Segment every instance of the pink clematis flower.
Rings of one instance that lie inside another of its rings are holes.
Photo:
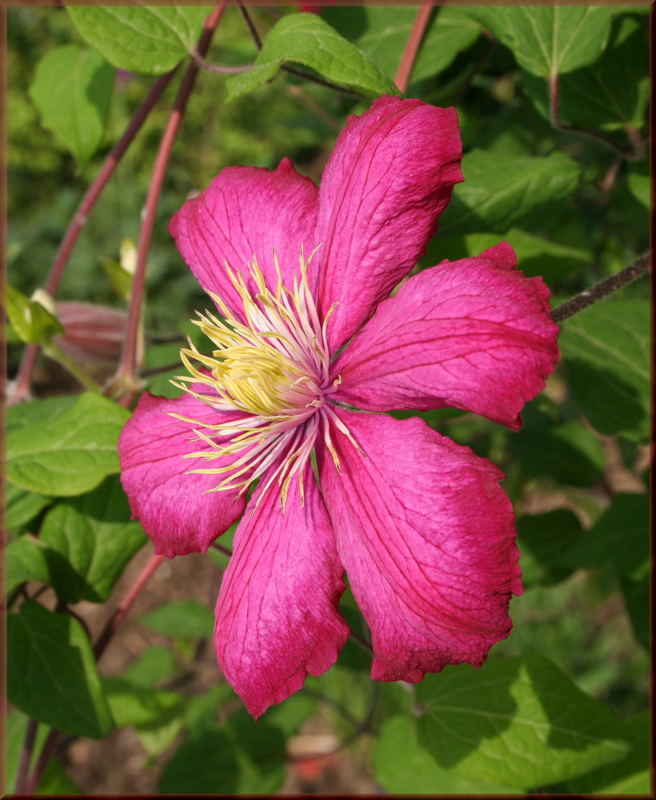
[[[319,189],[284,159],[275,171],[244,167],[226,168],[202,194],[186,203],[169,225],[179,250],[220,311],[200,314],[196,322],[211,342],[206,354],[191,345],[180,354],[189,374],[178,380],[185,392],[174,401],[144,394],[119,443],[123,484],[134,510],[159,552],[170,556],[204,550],[244,512],[216,606],[215,650],[226,677],[255,717],[301,688],[307,674],[320,675],[334,663],[350,632],[337,609],[345,574],[372,633],[373,679],[415,681],[452,663],[482,664],[492,644],[509,635],[509,596],[522,591],[512,506],[498,483],[504,477],[496,466],[443,436],[417,418],[401,421],[377,412],[450,406],[470,410],[517,430],[522,406],[540,392],[558,357],[557,328],[549,316],[549,293],[542,280],[519,273],[513,249],[504,242],[474,258],[440,264],[409,278],[394,297],[388,296],[421,257],[461,174],[461,145],[455,109],[436,108],[419,101],[381,96],[361,118],[352,117],[338,139]],[[255,478],[260,480],[247,504],[244,493]]]

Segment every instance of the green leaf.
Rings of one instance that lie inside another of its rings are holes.
[[[648,165],[643,162],[641,165],[631,165],[628,171],[627,178],[628,188],[631,193],[645,208],[649,209],[651,202],[651,195],[650,191],[651,185],[651,180]]]
[[[233,703],[238,699],[229,684],[223,683],[213,687],[202,694],[190,697],[185,710],[185,727],[190,738],[201,736],[206,729],[214,729],[218,721],[218,713],[224,704],[229,701]]]
[[[47,548],[46,557],[50,562],[51,581],[60,599],[65,602],[73,603],[81,601],[104,602],[127,564],[146,541],[146,536],[138,523],[130,521],[130,508],[117,477],[109,477],[94,491],[66,503],[60,503],[50,510],[44,520],[40,536],[41,543]]]
[[[512,794],[516,792],[515,787],[504,787],[467,780],[440,767],[428,752],[418,743],[415,719],[407,716],[396,716],[389,719],[384,723],[374,746],[373,757],[374,776],[389,794],[465,795]]]
[[[164,604],[140,618],[140,623],[160,634],[173,637],[177,636],[195,638],[212,636],[214,621],[214,615],[208,607],[193,600]]]
[[[8,409],[8,434],[7,438],[8,478],[21,487],[39,493],[57,496],[66,496],[80,494],[97,486],[105,476],[118,472],[117,441],[122,427],[130,413],[111,401],[90,392],[78,396],[72,404],[66,399],[59,408],[56,402],[46,405],[42,400]],[[24,410],[26,405],[31,407],[29,411]]]
[[[239,791],[239,764],[231,743],[225,732],[217,726],[203,729],[202,735],[185,741],[176,751],[164,766],[157,787],[158,792],[164,794],[231,794]]]
[[[34,519],[40,511],[52,502],[51,498],[38,494],[27,491],[10,483],[7,484],[6,509],[6,523],[8,531],[16,531]]]
[[[56,135],[82,166],[88,161],[102,143],[114,82],[114,69],[96,52],[72,44],[56,48],[50,51],[39,61],[33,83],[30,88],[30,96],[39,111],[41,124]]]
[[[37,539],[27,536],[23,536],[9,543],[6,550],[7,584],[6,588],[8,596],[12,594],[14,590],[24,582],[35,581],[46,584],[50,582],[50,572],[45,550]]]
[[[177,671],[177,664],[173,654],[169,648],[158,645],[151,645],[120,675],[122,679],[137,686],[152,687],[156,686],[163,681],[171,678]]]
[[[322,17],[343,36],[351,41],[388,75],[393,75],[397,68],[417,14],[417,7],[396,7],[376,6],[340,7],[328,6],[322,12]],[[482,27],[460,9],[453,7],[442,7],[436,9],[425,32],[411,75],[412,83],[440,73],[450,65],[458,54],[469,47],[479,36]]]
[[[478,670],[467,666],[447,667],[440,675],[427,677],[417,688],[417,699],[426,712],[418,721],[420,743],[427,748],[441,767],[468,778],[523,788],[533,788],[568,779],[624,757],[632,745],[622,720],[612,711],[579,690],[564,673],[542,656],[534,655],[521,659],[493,659]]]
[[[519,461],[527,477],[551,477],[559,482],[579,487],[595,486],[602,477],[605,464],[605,454],[600,442],[592,431],[575,421],[570,421],[562,424],[552,426],[546,425],[536,426],[527,424],[518,434],[509,440],[509,446],[513,454]]]
[[[196,44],[209,9],[205,7],[177,6],[114,6],[110,7],[69,5],[67,9],[79,34],[112,64],[125,70],[152,75],[168,72],[181,60],[188,55]]]
[[[554,284],[572,272],[587,266],[592,262],[592,253],[582,248],[566,245],[528,233],[518,228],[512,228],[503,234],[503,239],[511,245],[517,254],[519,268],[528,277],[541,276],[550,284]],[[452,260],[473,256],[477,256],[485,250],[499,243],[500,237],[498,233],[474,233],[463,236],[444,236],[440,230],[429,244],[428,252],[423,261],[426,265],[431,266],[446,258]]]
[[[466,8],[467,13],[487,28],[512,51],[519,65],[531,73],[544,78],[573,71],[596,61],[603,51],[609,38],[612,16],[617,10],[611,7],[589,6],[583,7],[561,6],[468,7]]]
[[[595,130],[615,131],[629,126],[638,129],[643,125],[649,97],[649,48],[645,40],[646,30],[634,17],[623,17],[614,28],[611,44],[600,59],[593,65],[562,76],[559,82],[559,116],[563,123]],[[522,81],[527,93],[543,116],[549,119],[549,92],[547,81],[527,74]]]
[[[50,758],[40,779],[38,788],[36,790],[35,795],[60,795],[81,794],[82,790],[74,782],[69,776],[58,757]]]
[[[521,553],[521,561],[522,575],[525,586],[553,584],[562,580],[572,573],[574,566],[565,566],[563,553],[576,546],[583,534],[580,521],[574,513],[565,509],[559,509],[547,513],[521,516],[517,519],[518,535],[518,543]]]
[[[9,285],[5,288],[7,292],[7,314],[13,329],[22,341],[29,344],[47,344],[56,335],[63,332],[63,328],[56,316],[37,300],[28,298]]]
[[[651,790],[650,771],[651,758],[650,735],[650,712],[647,710],[626,719],[626,727],[634,747],[633,751],[625,758],[568,781],[563,785],[549,787],[548,793],[587,794],[609,794],[617,797],[631,795],[649,795]]]
[[[575,546],[562,555],[562,562],[577,568],[586,568],[591,569],[607,567],[613,570],[618,576],[637,581],[649,572],[649,499],[647,494],[628,494],[618,493],[613,498],[611,506],[605,511],[588,532],[581,536]]]
[[[384,73],[362,52],[317,15],[303,13],[286,15],[278,21],[265,37],[262,48],[255,59],[255,67],[249,71],[230,77],[226,82],[229,102],[257,88],[275,75],[283,64],[300,64],[313,70],[324,78],[372,96],[383,94],[398,94],[398,90],[389,77]]]
[[[649,399],[650,389],[649,366],[650,340],[649,301],[640,299],[608,299],[593,305],[563,323],[559,343],[567,371],[570,388],[575,400],[592,425],[602,433],[610,435],[621,433],[628,438],[639,441],[647,441],[649,434]]]
[[[649,575],[645,574],[641,579],[634,580],[626,578],[621,581],[622,588],[626,610],[629,616],[636,640],[648,651],[650,647],[650,635],[651,631],[650,618],[650,584]]]
[[[158,786],[159,792],[166,794],[272,794],[279,790],[284,778],[285,744],[281,730],[262,719],[256,723],[243,709],[231,716],[223,727],[204,727],[198,735],[185,741],[164,767]]]
[[[139,686],[120,678],[103,678],[102,683],[108,703],[117,726],[129,726],[137,728],[157,728],[164,722],[182,714],[185,701],[184,697],[176,692]]]
[[[267,723],[271,724],[282,730],[286,738],[295,735],[303,724],[316,712],[318,702],[315,698],[301,692],[297,692],[283,702],[270,708],[266,713]]]
[[[89,639],[79,622],[69,615],[50,612],[33,601],[23,603],[18,613],[10,614],[7,620],[8,658],[8,698],[12,704],[29,716],[56,729],[72,735],[99,738],[108,734],[113,727],[113,720],[103,693]]]
[[[580,175],[579,167],[568,157],[562,153],[555,153],[546,157],[517,156],[474,150],[462,158],[462,168],[466,182],[456,185],[452,200],[440,220],[440,236],[484,232],[504,233],[535,210],[546,205],[551,206],[559,200],[570,195],[577,185]]]

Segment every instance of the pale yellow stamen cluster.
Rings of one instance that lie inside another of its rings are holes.
[[[275,292],[270,290],[255,258],[246,279],[225,266],[243,307],[242,320],[238,320],[221,298],[211,295],[224,319],[210,312],[201,313],[194,322],[215,345],[211,355],[202,354],[191,341],[181,352],[181,359],[189,374],[178,377],[174,384],[219,410],[237,412],[231,422],[211,424],[175,415],[194,425],[194,433],[210,447],[186,456],[211,461],[234,456],[227,466],[193,470],[193,472],[216,474],[229,473],[214,490],[238,489],[244,493],[252,481],[274,466],[267,485],[277,478],[281,486],[283,508],[292,476],[298,475],[301,499],[303,495],[302,473],[320,430],[338,469],[339,462],[330,438],[330,422],[344,427],[324,404],[324,396],[333,390],[338,381],[329,386],[329,353],[326,335],[327,316],[321,324],[308,283],[307,264],[301,253],[299,278],[295,279],[291,290],[284,287],[276,260],[277,283]],[[249,277],[256,288],[250,291],[247,284]],[[199,383],[211,391],[200,391]]]

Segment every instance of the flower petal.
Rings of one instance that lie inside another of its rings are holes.
[[[298,174],[289,159],[283,159],[275,171],[250,167],[232,167],[224,169],[200,195],[186,202],[170,222],[169,228],[183,257],[204,289],[219,295],[236,315],[240,317],[241,301],[225,270],[225,262],[235,271],[240,271],[247,278],[248,266],[255,256],[269,286],[275,288],[277,281],[273,253],[277,255],[282,276],[291,285],[290,277],[299,272],[299,256],[302,248],[308,257],[316,244],[314,233],[316,222],[318,189],[311,180]],[[250,277],[246,282],[250,289],[255,288]]]
[[[372,313],[375,307],[407,273],[424,253],[427,243],[436,230],[438,218],[450,199],[453,186],[462,180],[460,165],[461,145],[456,112],[453,108],[437,108],[417,100],[380,97],[362,117],[351,117],[339,138],[324,172],[320,189],[317,241],[322,243],[319,253],[321,261],[320,307],[324,316],[333,303],[338,303],[328,328],[330,343],[334,350],[346,341]]]
[[[476,257],[439,265],[424,271],[405,282],[396,296],[381,303],[374,316],[348,346],[333,366],[334,375],[341,374],[342,381],[335,399],[369,410],[424,409],[451,406],[479,413],[516,430],[520,427],[519,413],[525,404],[542,390],[558,359],[557,335],[559,329],[549,316],[549,292],[540,278],[529,279],[515,269],[516,259],[511,247],[504,243]]]
[[[497,467],[429,428],[421,419],[399,421],[383,416],[341,411],[336,411],[366,455],[359,453],[342,433],[335,432],[335,444],[343,472],[337,473],[331,457],[321,454],[321,486],[337,538],[338,550],[355,597],[371,630],[374,658],[371,672],[373,679],[419,681],[426,672],[439,672],[446,664],[469,663],[480,667],[493,643],[508,636],[512,626],[507,611],[511,593],[522,592],[513,514],[509,499],[497,483],[503,476]]]
[[[188,453],[210,450],[210,446],[199,440],[193,433],[193,425],[169,415],[173,413],[211,424],[230,421],[238,415],[214,409],[205,403],[187,394],[173,400],[153,396],[146,392],[141,397],[133,415],[122,432],[118,447],[121,466],[121,481],[129,500],[134,518],[140,520],[145,531],[155,542],[155,551],[170,558],[194,552],[205,552],[212,542],[228,528],[243,512],[246,501],[234,491],[210,492],[222,479],[215,474],[189,474],[190,470],[208,467],[206,460],[183,458]],[[212,461],[212,467],[217,466],[217,461]]]
[[[337,611],[339,599],[344,590],[343,569],[337,554],[332,529],[309,464],[304,471],[305,499],[301,507],[297,481],[292,479],[284,514],[277,485],[273,484],[259,503],[260,487],[266,484],[266,474],[250,501],[246,514],[236,533],[234,553],[223,579],[216,609],[215,641],[218,660],[228,680],[243,700],[249,712],[257,718],[271,705],[283,701],[302,686],[307,674],[320,675],[334,663],[349,634],[349,629]]]

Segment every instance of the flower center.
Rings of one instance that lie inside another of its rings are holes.
[[[209,461],[224,460],[223,465],[192,472],[227,474],[214,490],[236,489],[245,492],[251,482],[273,467],[269,483],[279,477],[283,509],[291,477],[298,473],[302,497],[302,469],[310,455],[320,427],[329,450],[336,456],[330,440],[329,421],[338,419],[325,404],[325,396],[334,390],[336,383],[329,384],[329,351],[326,336],[326,326],[330,314],[321,322],[307,280],[307,261],[300,255],[300,278],[295,278],[291,289],[284,287],[276,260],[277,284],[275,292],[270,290],[255,258],[248,273],[257,289],[252,294],[241,273],[235,274],[226,264],[225,269],[241,300],[243,310],[239,320],[219,297],[211,295],[224,318],[220,319],[211,312],[199,313],[194,322],[215,346],[210,355],[202,354],[190,340],[188,347],[181,350],[181,359],[189,374],[176,378],[175,385],[221,411],[239,412],[228,422],[211,424],[174,415],[195,425],[194,432],[210,448],[185,456]]]

